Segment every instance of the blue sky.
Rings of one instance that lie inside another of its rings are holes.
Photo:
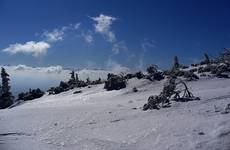
[[[214,56],[220,52],[221,48],[230,47],[230,1],[226,0],[54,0],[0,0],[0,64],[8,64],[12,65],[23,64],[31,66],[40,66],[61,65],[65,67],[69,67],[82,68],[86,67],[97,68],[108,68],[117,65],[125,66],[136,69],[141,69],[152,63],[157,64],[162,68],[169,67],[173,57],[177,54],[183,63],[191,63],[202,58],[204,52]]]

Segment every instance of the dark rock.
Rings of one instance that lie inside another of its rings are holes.
[[[134,92],[138,92],[138,90],[135,86],[132,90]]]
[[[200,132],[197,134],[201,135],[205,135],[205,133],[204,132]]]
[[[80,89],[79,91],[76,91],[72,93],[74,94],[82,93],[82,92]]]

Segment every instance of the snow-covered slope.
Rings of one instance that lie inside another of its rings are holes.
[[[221,112],[230,101],[230,79],[202,79],[198,81],[189,82],[188,85],[195,96],[201,97],[201,101],[193,101],[184,103],[178,102],[174,102],[171,107],[158,110],[146,111],[142,111],[140,107],[145,103],[150,95],[159,94],[163,86],[164,81],[156,82],[151,82],[147,80],[141,80],[133,79],[129,80],[127,88],[117,91],[105,91],[102,85],[97,85],[80,89],[75,89],[58,95],[44,96],[42,98],[31,101],[12,109],[0,110],[0,150],[83,150],[191,150],[195,149],[206,150],[230,150],[230,114],[221,114]],[[133,87],[137,87],[139,91],[135,93],[131,92]],[[72,92],[82,90],[82,93],[74,94]]]

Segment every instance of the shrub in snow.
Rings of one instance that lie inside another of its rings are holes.
[[[100,79],[102,78],[99,78],[99,79],[91,82],[92,85],[101,84],[104,82]]]
[[[145,77],[151,81],[157,80],[158,81],[162,80],[163,79],[164,79],[163,73],[158,71],[158,67],[155,65],[150,65],[147,69],[148,75]]]
[[[180,67],[183,69],[186,69],[190,67],[184,65],[185,66]]]
[[[85,87],[89,85],[92,85],[104,83],[103,82],[100,77],[98,80],[92,81],[88,78],[87,78],[86,82],[81,80],[79,80],[78,75],[78,74],[73,71],[69,74],[71,74],[71,77],[68,82],[61,81],[58,87],[52,87],[46,92],[49,92],[49,94],[57,94],[67,91],[71,89],[73,89],[77,87]]]
[[[132,90],[134,92],[138,92],[138,90],[135,86]]]
[[[129,73],[125,75],[126,80],[127,79],[131,79],[135,77],[135,75],[133,74]]]
[[[159,96],[155,95],[154,96],[150,96],[148,99],[148,101],[145,105],[144,103],[143,110],[145,111],[149,109],[159,109],[160,107],[160,102],[161,104],[160,100],[161,101]]]
[[[130,73],[125,75],[125,79],[131,79],[136,77],[137,79],[141,79],[145,77],[145,75],[140,71],[138,72],[137,72],[133,74]]]
[[[229,64],[230,62],[230,48],[224,48],[224,50],[217,59],[217,61],[221,63],[225,63]]]
[[[125,88],[127,83],[125,78],[121,75],[117,75],[111,74],[109,73],[107,78],[107,82],[106,80],[105,83],[104,88],[109,91],[110,90],[119,90],[123,88]]]
[[[18,94],[18,100],[22,100],[26,101],[31,100],[42,97],[45,93],[41,90],[39,88],[35,89],[31,90],[31,89],[27,92],[24,93],[24,92]]]
[[[140,71],[138,72],[136,72],[134,76],[138,79],[141,79],[145,77],[145,75]]]
[[[230,113],[230,103],[228,104],[227,104],[224,110],[224,111],[221,112],[221,114],[226,114]]]
[[[58,86],[59,87],[51,87],[47,92],[50,94],[58,94],[65,91],[63,88]]]
[[[177,83],[176,80],[176,78],[170,78],[166,83],[163,88],[162,92],[158,95],[150,96],[146,104],[144,104],[143,109],[144,111],[150,109],[158,109],[161,107],[169,107],[170,105],[170,100],[181,101],[199,100],[199,98],[198,97],[194,97],[193,95],[188,89],[187,85],[181,80],[180,79]],[[176,87],[180,84],[182,84],[184,87],[185,88],[181,90],[177,90]],[[170,98],[173,96],[173,99]],[[179,95],[182,94],[182,96]]]
[[[157,72],[154,74],[153,75],[154,80],[155,80],[159,81],[164,79],[163,73],[161,72]]]
[[[191,71],[186,71],[184,74],[184,76],[187,80],[188,81],[198,80],[200,78],[198,76]]]
[[[221,78],[229,78],[228,74],[224,74],[220,73],[221,74],[217,74],[216,77]]]
[[[60,88],[64,89],[68,89],[69,88],[69,84],[65,82],[61,81],[59,85]]]
[[[89,85],[91,84],[91,81],[89,77],[86,79],[86,84]]]
[[[158,66],[156,65],[152,65],[154,64],[150,65],[151,66],[147,67],[146,72],[147,70],[148,74],[153,74],[157,72],[158,72]]]
[[[197,68],[193,68],[193,69],[188,70],[192,72],[197,72],[199,70]]]

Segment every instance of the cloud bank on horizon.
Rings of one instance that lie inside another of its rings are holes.
[[[49,88],[53,86],[58,86],[61,80],[62,81],[68,81],[70,78],[70,72],[73,70],[62,68],[64,67],[57,65],[59,66],[39,67],[33,67],[25,65],[19,64],[20,65],[8,66],[0,66],[0,67],[4,67],[9,74],[10,76],[12,88],[13,93],[16,94],[20,92],[29,90],[30,88],[34,89],[35,88],[39,88],[43,90],[47,90]],[[128,68],[121,66],[115,62],[111,60],[110,60],[107,67],[111,69],[110,70],[94,69],[87,69],[75,70],[79,77],[79,79],[84,80],[89,77],[92,80],[97,80],[99,77],[104,80],[107,79],[107,74],[112,72],[118,74],[122,72],[127,72],[131,71]]]

